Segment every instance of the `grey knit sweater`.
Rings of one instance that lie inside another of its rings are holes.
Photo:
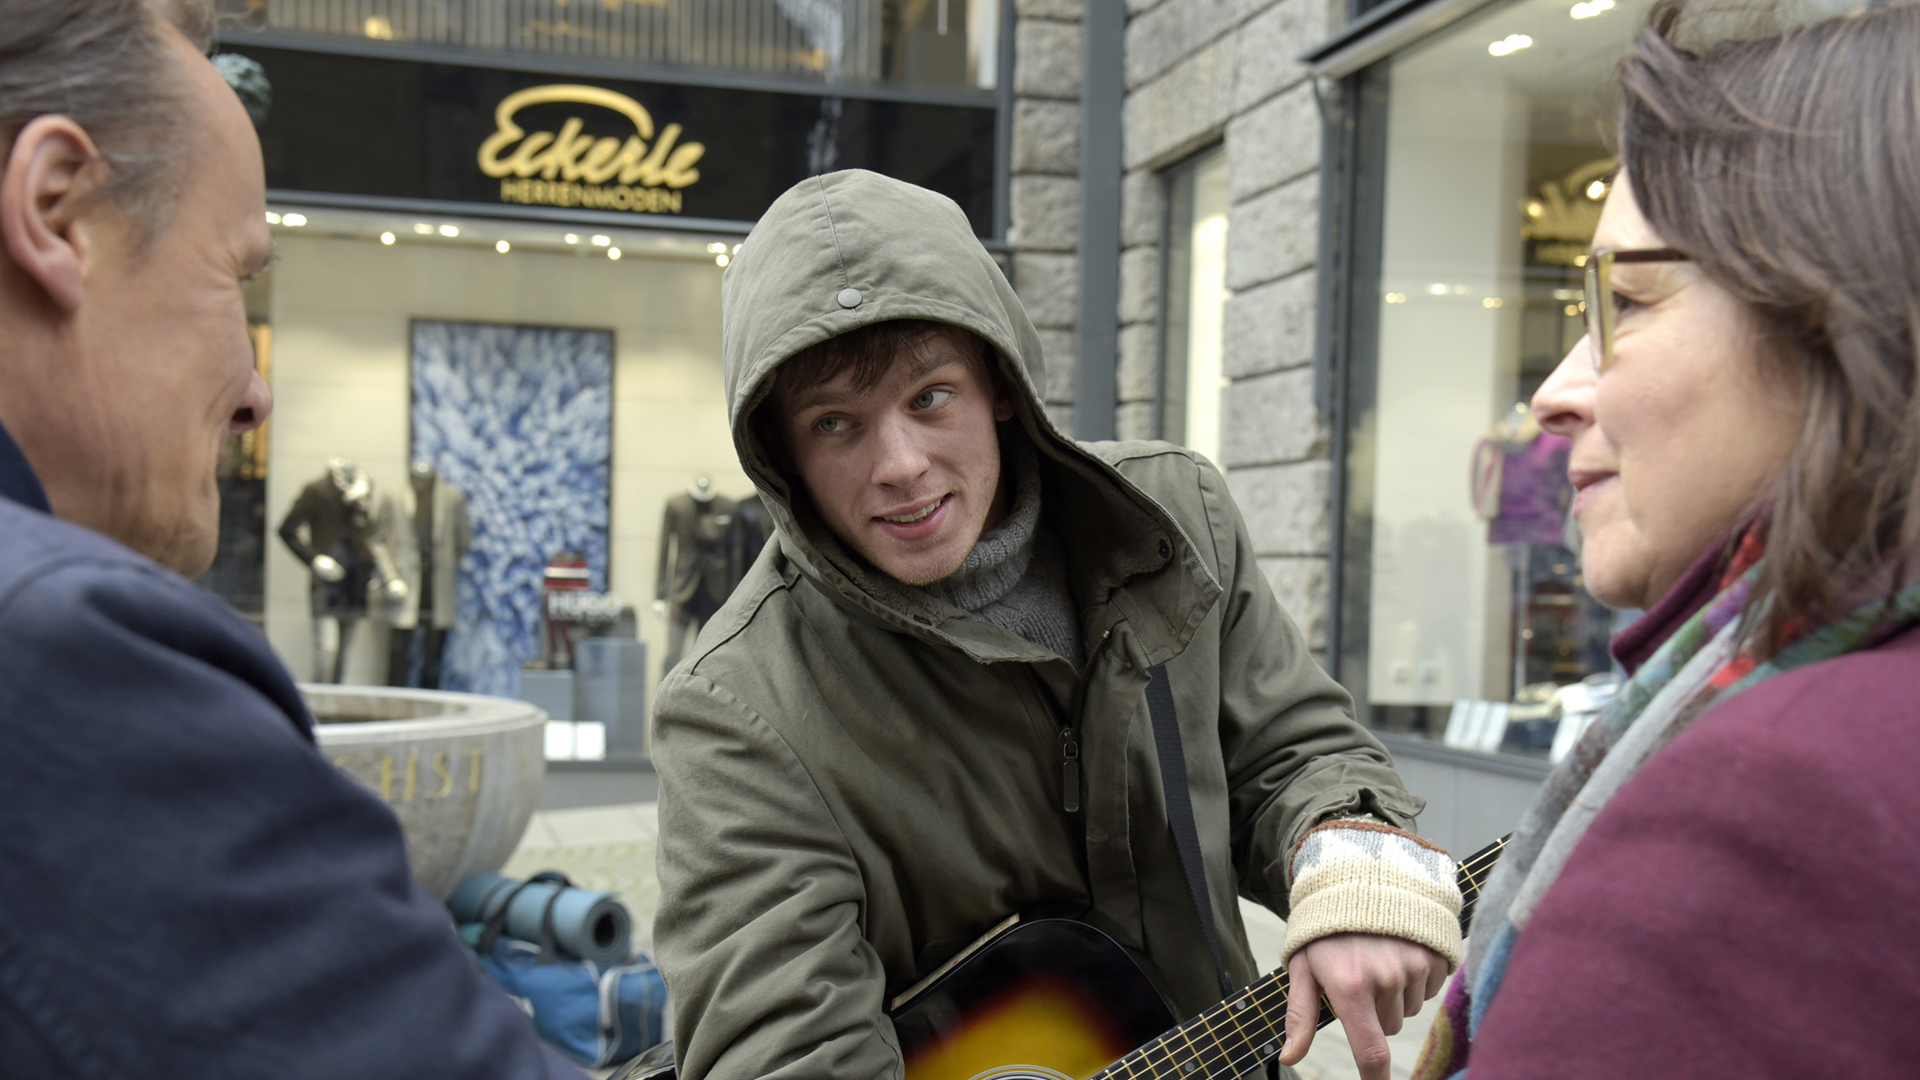
[[[983,534],[957,572],[923,588],[929,595],[1057,653],[1079,669],[1084,659],[1072,597],[1066,581],[1064,547],[1040,519],[1040,481],[1036,449],[1023,437],[1003,441],[1008,468],[1002,474],[1014,484],[1009,514],[999,525]]]

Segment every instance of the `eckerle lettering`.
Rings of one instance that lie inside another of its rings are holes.
[[[656,141],[652,115],[636,101],[613,91],[582,85],[550,85],[525,89],[505,97],[496,108],[496,130],[484,141],[478,153],[478,166],[485,175],[502,180],[501,200],[528,204],[625,210],[640,213],[680,213],[681,190],[699,181],[700,173],[694,166],[706,152],[701,142],[678,142],[684,129],[677,123],[666,125]],[[520,109],[541,104],[581,104],[616,112],[632,124],[635,133],[621,137],[584,134],[586,123],[578,116],[569,116],[558,132],[528,132],[514,121]]]

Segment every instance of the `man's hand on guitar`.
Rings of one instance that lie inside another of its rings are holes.
[[[1440,992],[1451,969],[1448,960],[1430,948],[1400,938],[1347,932],[1320,938],[1297,950],[1288,963],[1290,986],[1285,1042],[1279,1061],[1289,1066],[1300,1062],[1312,1044],[1323,992],[1343,1024],[1362,1080],[1389,1080],[1390,1053],[1385,1036],[1399,1033],[1406,1017],[1418,1013],[1423,1003]]]

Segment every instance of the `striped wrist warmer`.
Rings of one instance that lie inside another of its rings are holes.
[[[1444,850],[1408,833],[1368,820],[1337,819],[1311,829],[1297,848],[1292,863],[1293,880],[1282,963],[1313,940],[1339,933],[1364,933],[1397,937],[1430,947],[1457,967],[1463,954],[1458,915],[1461,905],[1454,862]]]

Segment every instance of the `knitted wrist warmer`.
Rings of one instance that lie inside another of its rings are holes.
[[[1458,919],[1461,903],[1454,862],[1443,850],[1417,837],[1383,824],[1354,819],[1337,819],[1310,830],[1296,849],[1292,864],[1293,880],[1282,963],[1313,940],[1339,933],[1363,933],[1397,937],[1429,947],[1457,967],[1462,956],[1462,939]]]

